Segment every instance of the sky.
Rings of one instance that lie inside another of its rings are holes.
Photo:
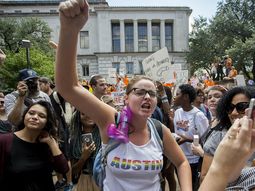
[[[192,13],[190,17],[190,24],[192,24],[194,19],[194,18],[198,18],[199,15],[205,17],[209,19],[213,17],[215,15],[217,8],[217,2],[222,1],[220,0],[105,0],[108,2],[109,6],[186,6],[191,8],[192,9]]]

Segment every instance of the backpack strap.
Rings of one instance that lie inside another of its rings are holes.
[[[151,118],[151,119],[155,126],[159,136],[160,136],[161,140],[163,140],[163,133],[162,126],[161,122],[153,118]]]
[[[152,126],[152,132],[153,130],[156,137],[157,142],[159,143],[163,151],[163,134],[162,125],[158,120],[151,118],[148,119],[149,122]]]
[[[61,111],[61,115],[64,119],[67,125],[70,125],[72,116],[72,109],[71,104],[65,101],[64,104],[65,102],[65,112],[64,109],[61,103],[57,92],[55,90],[53,93],[53,97],[57,104],[58,104]]]

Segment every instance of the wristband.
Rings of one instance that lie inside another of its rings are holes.
[[[161,98],[161,100],[163,100],[167,99],[167,96],[165,95],[164,94]]]
[[[168,99],[167,98],[165,99],[161,99],[162,103],[168,103]]]

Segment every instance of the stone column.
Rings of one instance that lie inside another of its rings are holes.
[[[160,22],[160,42],[161,48],[165,47],[165,22],[166,21],[162,20]]]
[[[124,20],[120,20],[120,48],[121,52],[125,52],[125,33],[124,30],[125,32],[124,26],[125,28],[124,24]]]
[[[152,24],[151,26],[151,20],[147,20],[147,28],[148,42],[148,51],[151,52],[152,50],[152,26],[151,28]]]
[[[134,36],[134,52],[138,52],[138,24],[137,20],[134,20],[133,22]]]

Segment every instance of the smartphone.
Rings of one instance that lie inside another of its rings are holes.
[[[92,133],[84,133],[86,134],[82,134],[82,142],[85,143],[87,144],[85,145],[89,145],[93,142],[93,138]]]
[[[250,100],[248,114],[248,118],[249,118],[253,119],[255,116],[254,117],[255,111],[255,98],[253,98]]]
[[[199,146],[199,135],[193,135],[193,143],[195,146]]]

